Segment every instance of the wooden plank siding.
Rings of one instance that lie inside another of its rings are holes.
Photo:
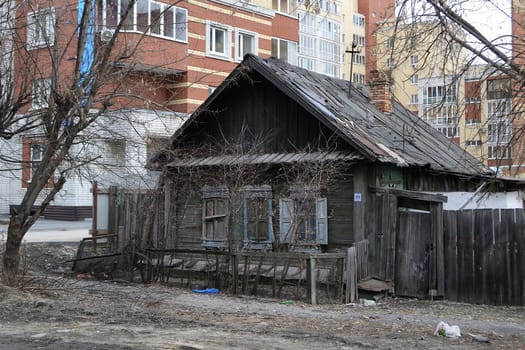
[[[230,141],[239,139],[244,131],[247,142],[255,139],[265,139],[258,152],[265,153],[296,152],[303,149],[315,149],[319,144],[322,148],[330,144],[330,149],[347,144],[337,137],[334,132],[324,125],[320,121],[262,77],[258,77],[253,81],[240,81],[241,88],[234,91],[227,90],[216,99],[214,109],[210,111],[204,111],[198,116],[196,121],[187,131],[188,139],[182,140],[182,144],[187,143],[192,146],[198,144],[222,145],[224,140]],[[228,111],[228,118],[217,118],[215,115],[217,111]],[[236,101],[233,105],[230,101]]]
[[[445,273],[445,298],[452,300],[482,304],[511,305],[525,305],[525,232],[524,227],[525,209],[481,209],[479,210],[444,211]]]
[[[327,251],[334,251],[336,250],[344,251],[355,242],[353,231],[353,206],[354,202],[353,179],[351,175],[344,178],[340,179],[328,187],[324,194],[327,199],[328,223],[328,242]]]

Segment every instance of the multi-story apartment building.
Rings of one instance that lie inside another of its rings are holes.
[[[96,83],[101,85],[92,113],[105,110],[104,114],[83,136],[72,150],[82,161],[94,159],[91,165],[71,173],[64,188],[51,204],[56,207],[71,208],[88,208],[91,204],[91,181],[98,181],[101,187],[116,184],[123,186],[146,187],[152,185],[150,173],[143,168],[148,155],[171,135],[187,114],[196,109],[225,78],[246,53],[254,53],[264,57],[275,56],[293,63],[297,63],[298,27],[295,2],[291,0],[276,1],[186,0],[173,2],[169,1],[138,0],[129,8],[130,0],[95,0],[96,11],[90,20],[89,27],[94,34],[85,41],[92,51],[116,41],[108,64],[107,75],[98,76]],[[8,28],[14,39],[1,43],[4,54],[7,42],[14,47],[12,61],[2,67],[12,67],[14,86],[27,86],[28,105],[20,110],[20,116],[32,115],[55,106],[52,98],[63,94],[77,65],[88,66],[94,60],[76,56],[78,40],[77,34],[79,13],[85,4],[83,0],[43,1],[33,1],[7,11],[2,7],[3,15],[8,12],[16,19],[17,26]],[[10,204],[18,204],[31,181],[32,173],[40,161],[46,146],[46,137],[42,129],[36,128],[7,140],[0,141],[0,153],[9,155],[16,161],[1,166],[8,171],[0,172],[0,213],[7,213]],[[2,74],[2,88],[8,87]],[[121,19],[120,33],[114,35]],[[22,117],[20,123],[31,119]]]
[[[298,13],[299,21],[299,42],[298,65],[303,68],[330,76],[340,78],[342,74],[342,57],[343,53],[342,40],[342,20],[343,16],[341,4],[340,0],[300,0]]]

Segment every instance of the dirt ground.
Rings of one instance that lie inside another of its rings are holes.
[[[288,304],[280,300],[240,296],[195,294],[188,290],[158,285],[131,284],[120,281],[77,280],[68,273],[71,265],[62,263],[75,254],[76,247],[58,244],[33,244],[24,251],[28,261],[23,291],[0,287],[0,349],[254,349],[418,349],[468,349],[472,348],[525,349],[525,307],[499,307],[437,301],[424,301],[396,298],[382,299],[376,306],[350,305],[327,305],[313,306],[299,302]],[[433,335],[435,326],[440,321],[460,326],[462,338],[452,339]],[[488,337],[490,343],[475,342],[470,334]]]

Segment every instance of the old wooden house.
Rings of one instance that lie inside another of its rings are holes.
[[[170,151],[156,156],[151,165],[165,171],[166,181],[164,186],[169,215],[166,246],[170,248],[295,251],[300,252],[331,252],[342,251],[356,242],[368,239],[369,274],[382,279],[395,281],[397,294],[427,294],[430,289],[437,295],[443,295],[443,275],[442,204],[447,197],[435,193],[445,191],[473,191],[493,174],[464,150],[393,100],[390,95],[391,83],[379,73],[374,75],[369,87],[351,87],[348,82],[318,74],[272,59],[262,59],[248,54],[243,61],[172,137]],[[496,181],[494,186],[507,186]]]

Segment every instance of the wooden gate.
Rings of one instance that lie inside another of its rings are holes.
[[[396,295],[414,297],[425,299],[428,295],[429,283],[429,249],[431,245],[430,224],[430,212],[422,211],[416,211],[400,207],[398,219],[398,231],[396,235],[396,258],[395,287]]]

